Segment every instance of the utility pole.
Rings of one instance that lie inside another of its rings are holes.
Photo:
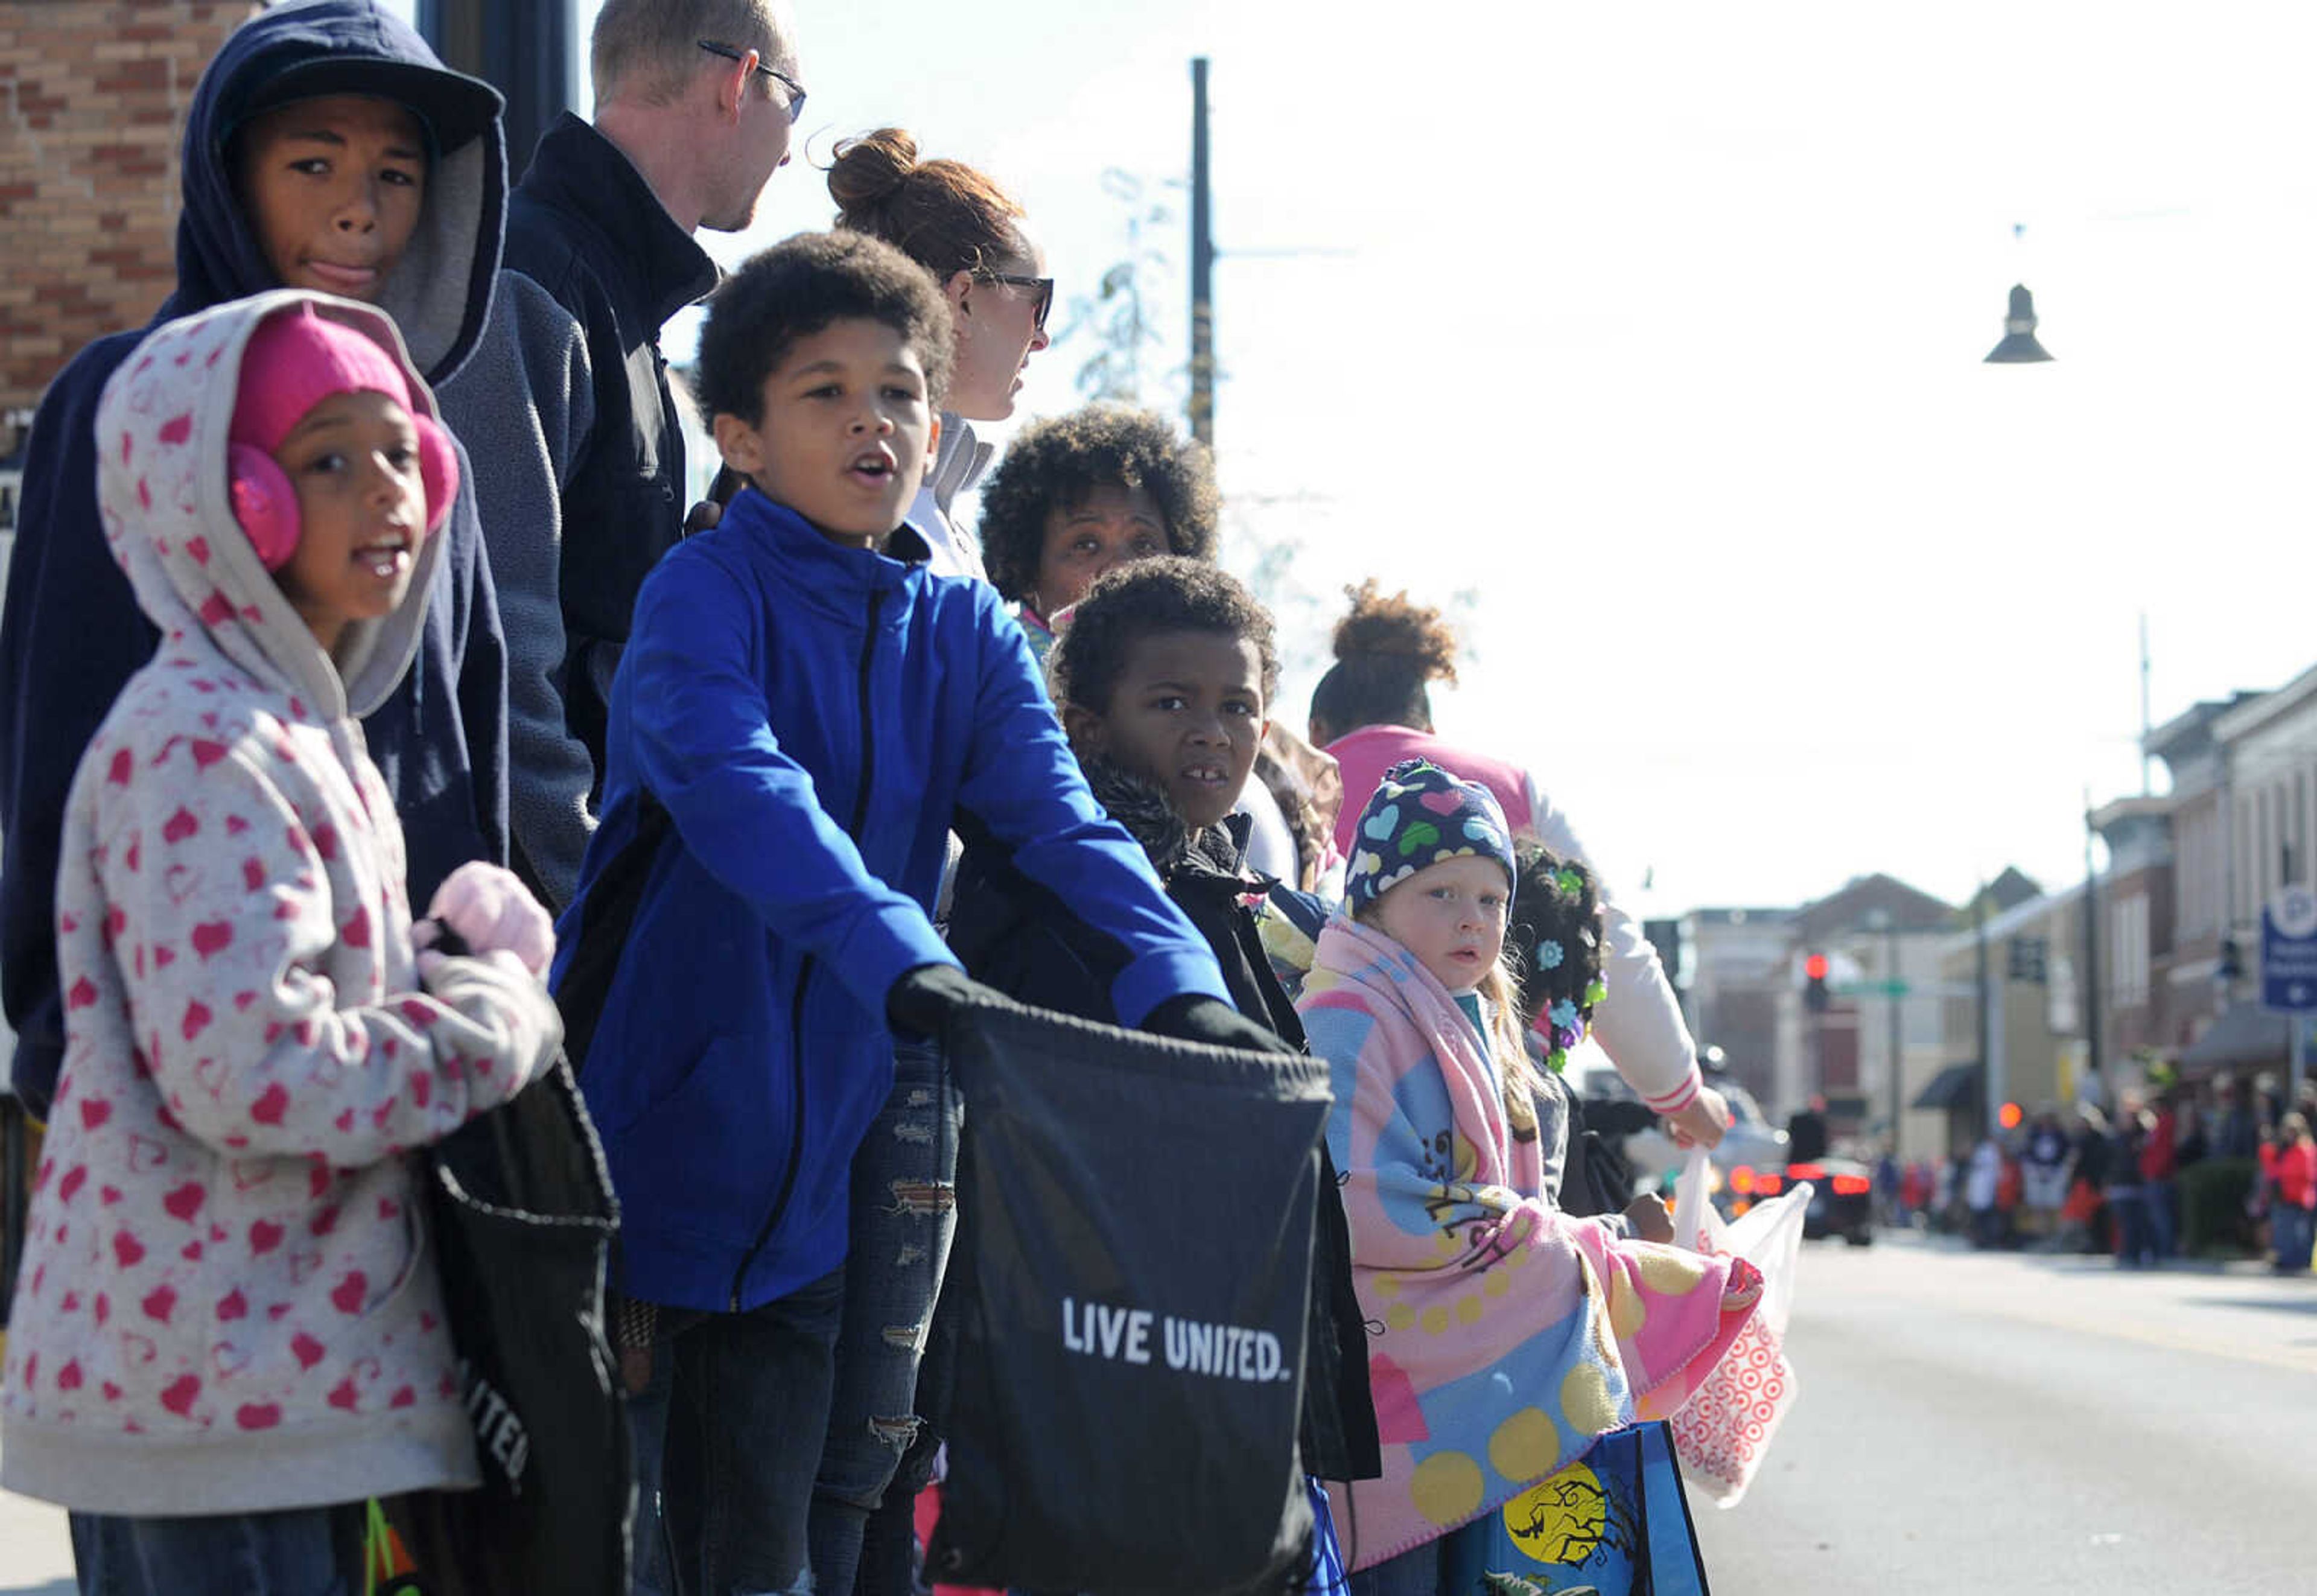
[[[1868,910],[1863,919],[1863,929],[1881,934],[1883,941],[1881,990],[1885,1000],[1888,1026],[1887,1093],[1890,1132],[1894,1151],[1897,1145],[1902,1107],[1902,1059],[1901,1011],[1903,987],[1899,970],[1896,918],[1889,910],[1879,906]],[[1859,1014],[1858,1043],[1863,1061],[1865,1015],[1863,1006]]]
[[[487,80],[505,96],[504,127],[508,184],[512,185],[526,169],[538,139],[563,112],[576,108],[572,61],[576,22],[572,2],[501,5],[490,0],[416,0],[416,27],[448,67]]]
[[[2307,1015],[2299,1011],[2287,1011],[2285,1015],[2288,1034],[2288,1098],[2298,1106],[2307,1072]],[[2292,846],[2288,843],[2281,846],[2284,856],[2280,863],[2280,882],[2288,885],[2295,883]],[[2270,922],[2264,909],[2263,959],[2267,958],[2267,928]],[[2264,973],[2264,998],[2266,994],[2266,976]]]
[[[1990,991],[1990,948],[1987,929],[1988,910],[1988,888],[1982,881],[1975,901],[1974,920],[1976,970],[1977,1021],[1980,1059],[1985,1089],[1982,1095],[1990,1100],[2002,1089],[1998,1079],[1993,1041],[1994,1007]]]
[[[2101,1031],[2101,1007],[2099,969],[2098,900],[2094,864],[2092,811],[2088,786],[2084,793],[2084,854],[2086,875],[2083,904],[2085,972],[2082,986],[2088,1068],[2092,1077],[2100,1082],[2105,1098]]]
[[[1885,915],[1884,929],[1890,1063],[1890,1113],[1892,1157],[1897,1159],[1903,1107],[1903,1074],[1902,1009],[1905,987],[1900,965],[1900,945],[1895,916]]]
[[[2141,754],[2143,797],[2152,795],[2152,757],[2149,747],[2151,732],[2151,670],[2147,616],[2143,610],[2139,617],[2141,713]]]
[[[1826,1013],[1821,1010],[1809,1014],[1811,1065],[1808,1080],[1808,1088],[1803,1096],[1805,1106],[1814,1098],[1822,1098],[1826,1092]]]
[[[1191,61],[1194,93],[1192,152],[1190,334],[1191,350],[1189,420],[1194,438],[1213,450],[1214,364],[1212,305],[1212,270],[1215,254],[1212,234],[1208,79],[1209,59],[1202,56]]]

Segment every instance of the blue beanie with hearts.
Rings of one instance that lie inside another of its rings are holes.
[[[1427,759],[1409,759],[1391,767],[1361,812],[1346,874],[1346,908],[1355,914],[1370,906],[1393,885],[1436,863],[1461,856],[1479,856],[1499,864],[1510,885],[1516,875],[1510,830],[1498,801],[1485,786],[1463,781]]]

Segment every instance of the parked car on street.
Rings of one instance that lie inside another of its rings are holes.
[[[1733,1120],[1713,1158],[1726,1191],[1730,1176],[1740,1168],[1776,1173],[1786,1165],[1787,1133],[1771,1124],[1747,1089],[1724,1079],[1712,1082],[1729,1104]],[[1637,1189],[1669,1191],[1686,1155],[1656,1124],[1626,1138],[1622,1150],[1634,1170]],[[1604,1056],[1595,1052],[1590,1059],[1571,1059],[1570,1070],[1585,1098],[1633,1100],[1633,1094]]]
[[[1805,1179],[1812,1185],[1812,1196],[1804,1213],[1804,1239],[1840,1236],[1851,1246],[1867,1246],[1873,1242],[1874,1206],[1872,1170],[1865,1164],[1841,1159],[1829,1158],[1788,1165],[1782,1179],[1785,1187]]]

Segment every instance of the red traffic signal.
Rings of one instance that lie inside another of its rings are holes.
[[[1810,982],[1821,982],[1827,978],[1829,969],[1829,958],[1824,955],[1814,953],[1807,955],[1804,964],[1804,974]]]
[[[1827,983],[1829,964],[1827,955],[1812,952],[1805,957],[1803,967],[1805,981],[1803,995],[1805,1009],[1811,1013],[1823,1013],[1830,1004],[1830,994]]]

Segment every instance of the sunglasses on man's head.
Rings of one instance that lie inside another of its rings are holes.
[[[1034,291],[1036,296],[1033,315],[1033,326],[1041,331],[1044,328],[1055,293],[1055,280],[1051,277],[1041,277],[983,270],[974,273],[984,280]]]
[[[789,120],[792,124],[800,121],[807,96],[805,89],[793,79],[764,63],[760,58],[754,70],[773,79],[788,92],[787,108]],[[747,52],[730,45],[706,40],[695,40],[699,49],[717,57],[736,61],[746,61]]]

